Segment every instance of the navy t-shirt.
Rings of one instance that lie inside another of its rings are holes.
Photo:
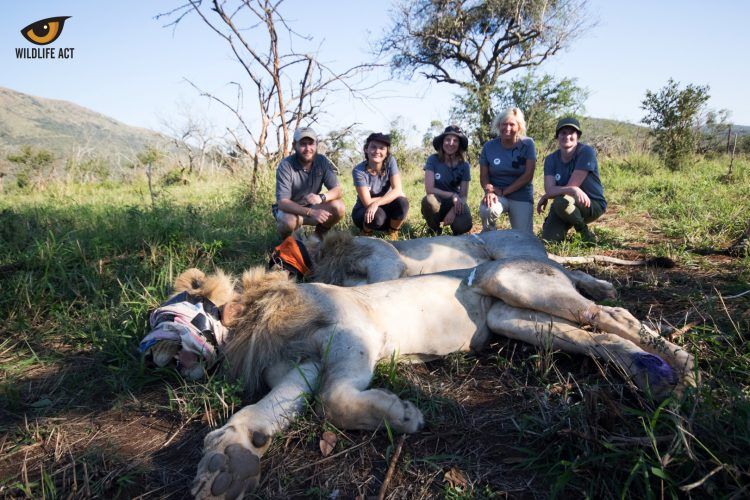
[[[537,160],[534,141],[527,137],[520,140],[511,148],[504,148],[499,138],[493,139],[484,144],[480,157],[480,166],[486,166],[488,170],[490,183],[495,187],[504,188],[509,186],[514,182],[524,173],[527,160]],[[530,181],[527,185],[512,193],[508,194],[507,198],[517,201],[533,202],[533,185]]]
[[[452,167],[448,166],[445,162],[442,162],[437,154],[432,154],[427,160],[424,169],[426,171],[433,171],[435,180],[434,185],[436,189],[460,194],[460,186],[462,182],[471,180],[469,163],[465,161]]]
[[[389,156],[387,163],[383,168],[379,174],[371,174],[368,170],[366,161],[360,162],[352,171],[353,181],[355,187],[367,187],[371,198],[381,197],[387,193],[390,189],[390,181],[391,177],[399,173],[396,160],[393,156]],[[364,206],[358,195],[356,203],[354,208]]]
[[[569,162],[564,163],[559,149],[545,158],[544,167],[544,176],[554,176],[556,185],[561,186],[567,185],[574,170],[583,170],[589,172],[580,187],[591,199],[598,201],[605,210],[607,205],[604,195],[604,191],[600,179],[596,154],[595,150],[587,144],[579,143],[576,147],[573,157]]]

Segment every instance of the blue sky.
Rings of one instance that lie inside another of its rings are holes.
[[[208,91],[228,94],[227,82],[244,78],[224,43],[192,15],[174,33],[153,16],[182,4],[182,0],[134,1],[38,1],[5,3],[0,25],[0,86],[39,96],[69,100],[132,125],[163,130],[163,121],[178,121],[187,111],[203,118],[219,130],[234,123],[215,105],[211,105],[185,82],[186,77]],[[589,90],[586,115],[637,122],[643,114],[639,107],[646,89],[657,90],[671,77],[684,83],[707,84],[711,87],[710,107],[730,109],[733,122],[750,126],[750,101],[745,95],[750,73],[746,50],[750,45],[750,2],[744,0],[705,2],[689,0],[641,1],[590,0],[589,10],[599,23],[565,51],[546,62],[539,71],[578,79],[578,83]],[[287,0],[283,10],[299,31],[313,35],[323,60],[342,69],[366,59],[369,45],[383,31],[389,21],[388,2]],[[433,119],[446,121],[454,89],[445,85],[430,85],[417,77],[408,82],[389,81],[380,87],[379,98],[367,104],[338,95],[320,127],[332,128],[358,121],[365,130],[386,130],[393,119],[403,116],[402,124],[422,133]],[[16,60],[14,48],[31,46],[20,36],[20,29],[33,21],[59,15],[71,16],[54,47],[75,47],[73,60]],[[374,77],[389,79],[387,70]]]

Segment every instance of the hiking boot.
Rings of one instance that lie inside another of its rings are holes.
[[[373,230],[365,228],[364,228],[360,230],[360,235],[363,236],[368,236],[368,237],[373,235]]]
[[[580,235],[582,241],[590,245],[596,245],[598,242],[596,237],[594,233],[589,229],[587,225],[585,225],[579,229],[577,228],[578,232]]]
[[[394,241],[398,240],[399,236],[399,230],[397,229],[390,229],[388,232],[388,236],[387,236],[389,240]]]

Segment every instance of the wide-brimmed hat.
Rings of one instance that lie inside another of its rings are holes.
[[[565,127],[570,127],[578,131],[580,137],[582,134],[582,130],[579,122],[576,118],[572,117],[565,117],[560,119],[557,123],[555,134],[556,138],[561,129]]]
[[[365,144],[365,149],[371,141],[375,141],[380,142],[386,144],[389,148],[391,145],[391,139],[390,134],[385,134],[379,132],[375,133],[371,133],[366,139]]]
[[[461,129],[459,126],[452,125],[445,128],[444,132],[433,139],[432,144],[436,151],[441,151],[444,138],[448,135],[453,135],[459,138],[459,150],[467,151],[468,147],[468,138]]]

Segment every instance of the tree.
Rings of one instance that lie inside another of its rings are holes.
[[[580,113],[588,94],[586,90],[576,85],[576,80],[568,78],[557,79],[553,76],[545,74],[539,77],[532,71],[528,71],[526,74],[509,82],[502,82],[491,91],[491,105],[493,109],[504,109],[516,107],[523,111],[526,119],[528,136],[543,144],[553,138],[556,121],[560,116]],[[453,120],[463,124],[465,128],[478,136],[483,124],[476,121],[479,109],[478,101],[471,94],[460,98],[452,110]],[[482,144],[477,142],[474,146],[478,147]]]
[[[55,156],[50,152],[42,149],[36,150],[28,145],[23,145],[20,152],[21,153],[8,155],[7,160],[19,167],[16,173],[16,181],[19,187],[24,187],[32,183],[35,188],[44,184],[49,180],[53,173]]]
[[[492,96],[502,76],[514,70],[538,66],[548,58],[557,53],[592,24],[585,19],[586,0],[422,0],[410,1],[404,0],[397,7],[393,16],[393,26],[381,40],[380,53],[390,56],[391,70],[397,75],[411,75],[416,71],[429,80],[457,86],[472,104],[471,112],[476,115],[475,121],[481,125],[477,139],[482,143],[491,137]]]
[[[183,106],[184,110],[179,118],[172,120],[162,120],[163,127],[167,130],[176,151],[175,158],[181,172],[191,175],[195,172],[201,174],[207,157],[207,153],[216,141],[211,126],[203,119],[195,115],[188,106]]]
[[[701,86],[689,84],[681,90],[679,83],[670,78],[666,86],[656,92],[646,91],[646,95],[642,103],[641,108],[646,111],[646,116],[640,121],[652,128],[651,133],[654,138],[654,150],[662,159],[667,167],[673,170],[678,169],[682,163],[696,151],[700,132],[699,118],[702,110],[709,98],[709,85]]]
[[[251,146],[246,147],[242,138],[236,137],[234,148],[252,159],[254,176],[261,164],[273,163],[291,151],[291,132],[302,124],[314,123],[321,112],[326,98],[330,93],[342,89],[360,97],[363,90],[356,88],[353,79],[374,65],[362,64],[338,72],[321,62],[316,53],[296,50],[293,43],[306,43],[312,41],[310,37],[296,33],[279,10],[283,0],[188,0],[184,4],[168,12],[158,15],[157,19],[164,17],[174,19],[166,25],[176,27],[187,15],[195,14],[218,36],[226,41],[248,82],[232,82],[237,91],[234,103],[222,97],[201,90],[193,85],[203,95],[217,102],[235,116]],[[254,114],[247,114],[243,100],[246,95],[253,102]]]

